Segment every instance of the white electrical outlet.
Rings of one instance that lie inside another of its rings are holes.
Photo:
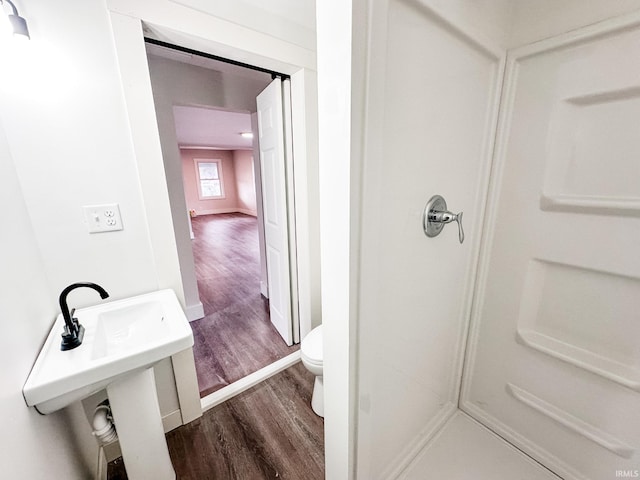
[[[100,205],[83,206],[83,209],[89,233],[97,233],[102,232],[122,230],[123,227],[118,204],[106,204]]]

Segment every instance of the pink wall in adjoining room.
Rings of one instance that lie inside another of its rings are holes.
[[[235,150],[233,153],[238,202],[238,209],[243,213],[257,216],[256,203],[256,193],[255,184],[253,151],[249,150]]]
[[[181,149],[181,155],[184,187],[187,207],[188,210],[195,210],[198,215],[221,213],[226,213],[238,211],[238,199],[233,155],[233,151],[223,150],[187,149]],[[221,160],[222,166],[222,174],[224,198],[219,199],[199,200],[196,171],[194,159],[216,159]]]

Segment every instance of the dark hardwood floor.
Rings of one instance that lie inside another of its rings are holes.
[[[199,216],[191,219],[195,238],[192,242],[200,298],[204,305],[205,317],[191,323],[195,340],[194,351],[200,394],[203,397],[298,350],[299,346],[288,347],[270,322],[267,304],[260,293],[260,261],[256,218],[238,213]]]
[[[314,377],[299,363],[247,391],[206,412],[202,418],[166,434],[169,450],[178,480],[258,480],[263,479],[312,480],[324,478],[324,458],[323,419],[314,414],[310,406]],[[109,464],[108,480],[123,480],[127,478],[123,463],[121,459]]]

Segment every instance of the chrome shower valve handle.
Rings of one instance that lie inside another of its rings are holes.
[[[464,239],[464,233],[462,223],[463,211],[455,214],[447,210],[446,202],[443,197],[439,195],[434,195],[425,206],[423,217],[423,226],[425,233],[428,237],[434,237],[439,234],[447,223],[456,222],[458,225],[459,240],[462,245]]]
[[[429,216],[428,221],[431,222],[445,224],[450,223],[455,221],[458,225],[459,235],[459,240],[462,244],[464,240],[464,233],[462,225],[462,220],[463,212],[459,212],[458,214],[454,214],[448,211],[434,211],[429,211]]]

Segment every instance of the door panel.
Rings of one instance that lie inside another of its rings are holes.
[[[270,307],[270,317],[271,321],[288,346],[293,345],[293,339],[289,247],[289,233],[287,219],[287,201],[282,86],[281,79],[276,79],[257,97],[258,119],[258,126],[262,180],[265,237],[267,256],[267,273]]]
[[[283,79],[282,84],[283,110],[284,144],[285,148],[285,165],[286,181],[287,203],[287,217],[289,248],[289,267],[290,283],[293,287],[298,285],[297,238],[297,230],[295,218],[295,195],[294,172],[293,141],[293,127],[291,97],[291,79]],[[293,343],[300,343],[299,299],[298,295],[299,293],[297,288],[290,288],[291,302],[291,313],[292,335]]]
[[[462,408],[565,478],[616,479],[616,471],[640,471],[640,217],[640,28],[611,23],[518,49],[510,57],[505,104],[498,141],[499,164],[493,181],[488,223],[463,390]]]

